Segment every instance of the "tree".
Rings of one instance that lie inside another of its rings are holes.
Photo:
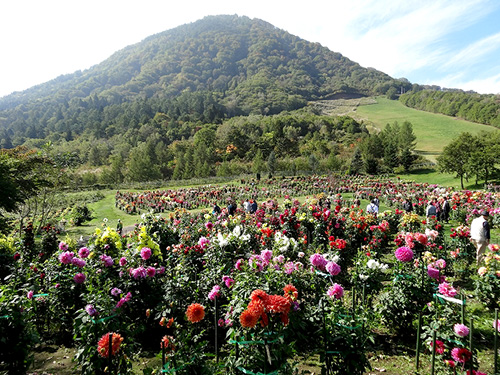
[[[266,164],[265,164],[262,152],[260,149],[258,149],[253,159],[252,170],[255,173],[260,173],[264,171],[266,167]]]
[[[268,158],[267,163],[268,170],[270,175],[273,175],[275,171],[276,165],[276,159],[274,151],[271,151]]]
[[[151,181],[160,179],[162,177],[159,166],[153,163],[153,162],[147,148],[147,144],[143,142],[138,145],[138,146],[131,150],[129,158],[126,164],[127,168],[127,178],[131,181]]]
[[[456,138],[446,146],[444,148],[441,154],[437,159],[438,165],[438,169],[442,172],[455,173],[460,179],[462,189],[464,189],[463,178],[471,172],[471,157],[477,144],[477,140],[469,132],[463,132]]]

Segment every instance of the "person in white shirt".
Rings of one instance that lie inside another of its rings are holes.
[[[367,213],[371,213],[377,215],[379,209],[375,201],[376,200],[372,200],[367,206],[367,210],[366,208]]]
[[[471,239],[474,244],[476,248],[476,254],[477,266],[481,263],[484,257],[485,250],[489,243],[490,237],[490,228],[488,220],[489,213],[486,209],[480,212],[480,216],[474,219],[471,223],[470,233]]]

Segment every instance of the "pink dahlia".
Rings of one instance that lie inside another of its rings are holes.
[[[150,248],[146,247],[143,247],[141,250],[141,258],[144,260],[148,260],[151,256],[152,253]]]
[[[451,355],[453,359],[457,362],[464,363],[468,361],[472,358],[472,355],[470,351],[464,348],[456,348],[458,347],[451,349]]]
[[[439,293],[445,296],[450,297],[455,297],[457,293],[457,291],[452,285],[447,283],[448,282],[444,282],[440,284],[439,285]]]
[[[73,277],[75,283],[80,284],[81,284],[85,281],[86,277],[83,273],[77,273],[76,275],[75,273],[74,279]]]
[[[338,275],[341,271],[341,267],[336,263],[332,261],[331,261],[326,264],[326,270],[333,276]]]
[[[408,262],[412,260],[414,255],[412,250],[408,247],[399,247],[395,252],[395,256],[399,261],[404,262]]]
[[[61,263],[64,264],[70,264],[74,256],[74,253],[70,251],[65,251],[60,254],[58,258]]]
[[[329,297],[333,298],[338,299],[342,298],[344,294],[344,290],[342,286],[336,283],[328,289],[327,293]]]
[[[457,335],[461,337],[465,337],[469,335],[469,329],[466,325],[462,324],[455,324],[454,327],[454,331]]]

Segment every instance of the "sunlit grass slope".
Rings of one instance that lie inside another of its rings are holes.
[[[461,133],[466,131],[472,134],[476,134],[483,130],[488,131],[497,130],[494,127],[475,123],[443,115],[426,112],[406,107],[398,101],[384,98],[378,97],[375,104],[357,106],[355,117],[376,128],[382,130],[387,123],[401,122],[408,121],[412,123],[414,132],[417,138],[417,152],[432,161],[434,161],[444,147]]]

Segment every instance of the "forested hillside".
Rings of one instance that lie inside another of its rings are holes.
[[[413,90],[400,96],[399,100],[404,104],[409,107],[426,111],[462,118],[466,120],[484,124],[492,125],[496,127],[500,127],[500,95],[483,95],[475,93],[471,93],[455,90],[451,91],[431,90],[427,90],[417,91]]]
[[[214,16],[155,35],[115,53],[110,58],[88,70],[60,77],[52,81],[0,99],[0,146],[9,147],[21,144],[31,138],[57,140],[61,134],[68,139],[78,136],[105,138],[117,133],[122,134],[154,117],[157,112],[165,113],[173,120],[211,122],[220,122],[221,118],[252,114],[274,114],[303,107],[307,101],[322,98],[330,98],[340,95],[360,96],[384,93],[392,86],[399,88],[402,83],[379,71],[363,68],[340,54],[301,39],[260,20],[234,16]]]

